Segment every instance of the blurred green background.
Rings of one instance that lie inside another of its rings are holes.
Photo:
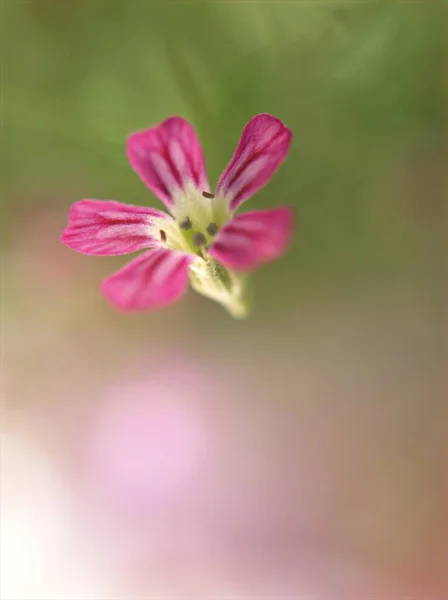
[[[293,310],[305,295],[319,296],[357,281],[369,282],[391,277],[432,278],[441,262],[445,135],[443,126],[444,32],[444,3],[315,2],[73,1],[39,1],[3,3],[2,148],[2,207],[7,240],[32,211],[67,210],[71,202],[83,197],[110,198],[136,203],[160,205],[129,168],[124,153],[125,138],[131,131],[153,125],[171,115],[180,114],[195,124],[204,147],[212,186],[234,152],[243,125],[257,112],[271,112],[286,122],[295,135],[291,153],[278,176],[246,206],[251,209],[288,203],[297,207],[298,231],[294,246],[287,258],[257,277],[260,311]],[[195,311],[206,308],[202,299],[195,299]]]
[[[2,1],[1,149],[2,335],[6,406],[40,417],[43,439],[56,453],[76,410],[66,401],[66,387],[83,381],[89,390],[108,382],[122,360],[147,352],[177,352],[192,357],[205,372],[220,364],[223,379],[249,385],[251,392],[234,392],[231,402],[272,437],[273,446],[281,448],[286,423],[318,423],[319,435],[330,435],[331,451],[322,439],[311,472],[325,473],[326,452],[338,454],[338,444],[322,424],[332,421],[340,438],[354,443],[344,460],[352,461],[344,490],[378,476],[384,500],[372,504],[370,525],[333,534],[348,552],[383,565],[402,576],[440,588],[443,538],[440,528],[443,469],[444,296],[446,257],[446,4],[442,2],[363,2],[132,0]],[[100,280],[127,260],[79,256],[58,242],[72,202],[82,198],[110,199],[162,207],[128,166],[124,151],[127,134],[177,114],[189,119],[200,134],[212,188],[231,157],[245,123],[258,112],[269,112],[281,118],[294,134],[290,155],[272,181],[243,207],[250,210],[291,203],[297,210],[298,226],[293,244],[286,257],[254,274],[255,312],[245,323],[234,322],[221,307],[190,291],[182,302],[162,312],[134,315],[121,314],[108,305],[98,291]],[[319,524],[350,518],[355,501],[346,505],[343,494],[336,503],[328,496],[328,521],[320,513]],[[366,487],[359,503],[379,492]],[[382,423],[378,434],[372,414]],[[368,441],[362,454],[362,431]],[[339,488],[337,476],[330,497]]]

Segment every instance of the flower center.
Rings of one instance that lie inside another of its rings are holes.
[[[192,227],[192,223],[190,217],[187,216],[183,221],[181,221],[179,225],[181,229],[182,229],[186,231],[190,230]]]
[[[205,258],[208,250],[220,228],[227,222],[230,217],[229,205],[225,198],[205,191],[201,192],[193,186],[187,186],[186,188],[174,196],[174,201],[171,213],[174,218],[169,224],[165,221],[160,223],[154,222],[152,232],[157,226],[157,234],[160,240],[170,249],[186,252]]]
[[[180,231],[180,233],[189,251],[200,256],[205,257],[206,253],[212,242],[214,237],[219,229],[218,225],[212,221],[204,228],[200,222],[198,228],[196,225],[196,220],[194,223],[188,214],[178,224]]]
[[[203,257],[213,241],[213,239],[230,216],[227,202],[223,198],[217,197],[213,194],[209,192],[187,187],[184,192],[176,197],[172,211],[173,216],[176,220],[183,243],[182,245],[187,248],[189,252]]]

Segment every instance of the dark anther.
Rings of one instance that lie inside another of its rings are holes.
[[[202,193],[203,197],[210,199],[212,199],[216,196],[215,195],[209,192],[203,191]]]
[[[165,242],[167,239],[166,232],[164,230],[160,230],[160,236],[162,241]]]
[[[195,233],[192,239],[193,246],[198,247],[205,245],[206,241],[206,239],[204,235],[200,232],[196,232],[198,233]]]
[[[211,236],[213,236],[217,233],[218,229],[218,225],[216,223],[212,222],[210,222],[206,229],[207,233]]]
[[[188,230],[191,229],[192,225],[192,223],[191,219],[187,216],[180,224],[180,228],[184,230]]]

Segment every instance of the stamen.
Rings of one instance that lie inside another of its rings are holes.
[[[159,230],[161,239],[164,242],[166,242],[167,238],[166,232],[163,230]]]
[[[215,196],[214,194],[209,192],[203,191],[202,194],[202,196],[209,199],[213,199]]]
[[[206,241],[206,240],[205,236],[200,232],[198,232],[193,235],[192,242],[193,246],[198,247],[205,245]]]
[[[219,229],[217,224],[213,222],[210,222],[206,229],[207,233],[211,236],[213,236],[217,233],[218,229]]]
[[[192,223],[191,219],[187,216],[179,225],[181,229],[186,230],[186,231],[191,229],[192,227]]]

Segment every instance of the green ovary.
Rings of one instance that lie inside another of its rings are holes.
[[[246,317],[249,312],[249,306],[247,300],[247,282],[245,278],[233,272],[228,270],[214,260],[210,258],[206,260],[199,259],[190,265],[190,282],[195,291],[221,304],[234,318],[241,319]]]

